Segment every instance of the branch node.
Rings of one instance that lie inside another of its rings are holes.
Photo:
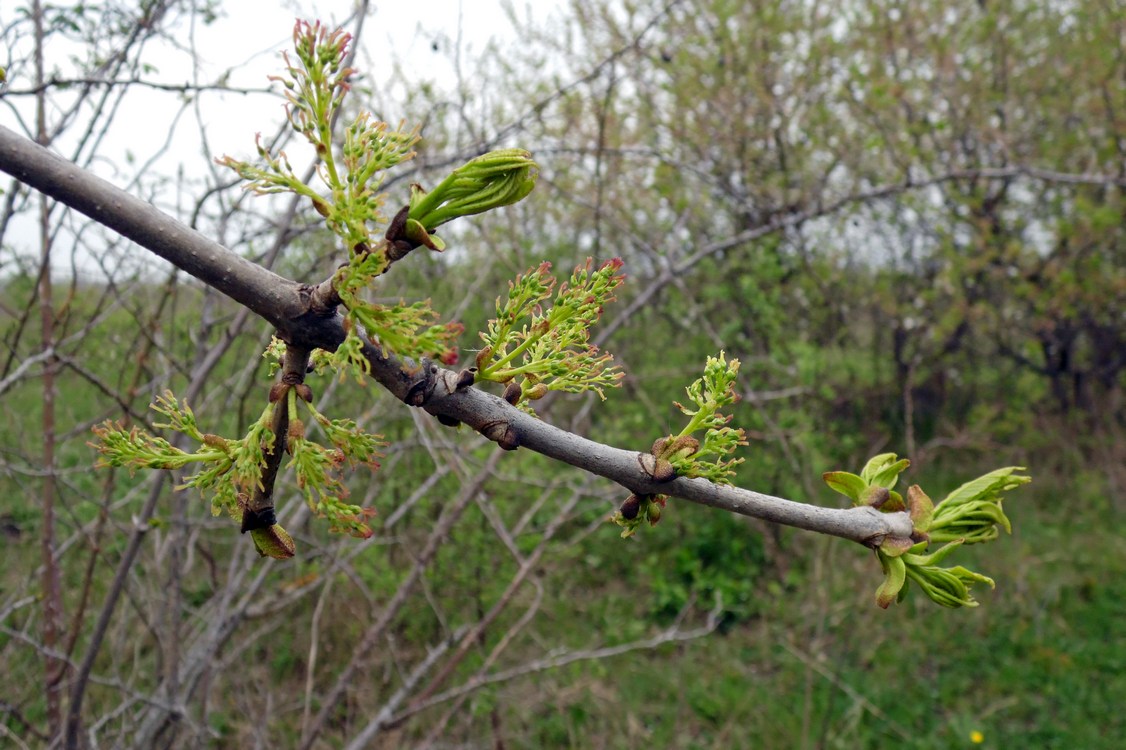
[[[434,390],[436,381],[435,377],[439,371],[438,367],[428,359],[424,359],[420,368],[420,377],[409,388],[403,400],[408,405],[418,407],[423,406],[430,398]]]
[[[509,451],[516,450],[519,444],[518,436],[514,427],[505,420],[496,420],[486,423],[480,430],[481,434],[487,438],[495,442],[503,449]]]
[[[676,478],[677,474],[675,469],[671,463],[667,460],[662,458],[658,458],[649,453],[639,453],[637,455],[637,461],[643,472],[649,476],[654,482],[663,483],[668,482]]]
[[[248,497],[243,492],[239,497],[239,504],[243,510],[242,522],[240,532],[244,533],[258,529],[264,529],[269,528],[277,523],[274,506],[271,505],[256,509],[251,508]]]

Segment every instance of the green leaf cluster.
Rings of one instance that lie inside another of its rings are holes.
[[[409,240],[441,250],[445,247],[440,241],[429,234],[442,225],[460,217],[476,214],[518,202],[528,195],[534,187],[538,173],[538,167],[527,150],[512,148],[492,151],[471,160],[448,175],[439,185],[429,192],[417,184],[412,186],[406,233]]]
[[[995,585],[992,579],[962,566],[942,567],[936,565],[962,545],[992,541],[998,537],[1000,527],[1011,533],[1011,525],[1001,506],[1003,493],[1031,481],[1029,476],[1018,474],[1024,467],[1009,467],[996,470],[963,485],[935,505],[917,484],[909,487],[906,499],[893,490],[900,473],[910,465],[908,460],[887,452],[871,458],[859,475],[842,471],[826,472],[822,478],[831,488],[849,497],[855,506],[868,505],[886,513],[907,511],[910,515],[913,531],[909,538],[886,538],[875,548],[885,579],[876,592],[876,604],[885,609],[894,601],[902,601],[907,591],[907,580],[913,581],[926,596],[939,605],[953,608],[978,605],[970,590],[974,584]],[[924,554],[931,542],[947,542],[933,552]]]

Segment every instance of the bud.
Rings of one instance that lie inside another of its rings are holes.
[[[409,218],[418,226],[408,225],[405,231],[425,234],[432,232],[441,225],[459,217],[479,213],[520,201],[530,193],[534,186],[538,169],[529,152],[519,149],[503,149],[487,153],[472,160],[455,170],[433,190],[428,193],[415,184],[411,190]]]
[[[635,520],[639,514],[641,506],[641,500],[636,494],[631,494],[620,506],[619,511],[626,520]]]
[[[522,396],[522,388],[515,380],[511,380],[506,386],[503,393],[503,399],[512,405],[516,405],[520,400]]]
[[[276,403],[282,400],[288,391],[290,386],[287,384],[279,381],[272,386],[269,392],[269,403]]]
[[[266,528],[251,530],[251,537],[260,556],[278,559],[288,559],[295,555],[296,547],[292,538],[278,523]]]
[[[515,451],[519,445],[516,431],[513,427],[509,426],[497,442],[499,447],[506,451]]]
[[[511,451],[517,449],[518,445],[518,438],[516,430],[505,420],[495,420],[486,424],[480,428],[480,433],[487,438],[497,443],[502,449]]]
[[[312,403],[313,395],[311,388],[305,383],[300,383],[295,386],[295,389],[298,396],[306,402]]]
[[[677,476],[675,469],[669,461],[663,458],[655,458],[652,454],[638,453],[638,462],[643,471],[655,482],[669,482]]]

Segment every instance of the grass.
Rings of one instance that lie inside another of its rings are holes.
[[[981,608],[957,611],[940,610],[914,593],[905,603],[881,612],[870,601],[879,577],[858,551],[836,541],[827,549],[832,575],[814,575],[764,604],[770,610],[705,641],[589,666],[538,692],[557,693],[551,712],[546,697],[520,721],[528,733],[516,746],[532,747],[683,748],[907,747],[922,750],[959,747],[1114,748],[1126,733],[1126,640],[1119,637],[1126,614],[1126,548],[1119,529],[1094,513],[1074,517],[1054,502],[1059,490],[1048,482],[1014,494],[1009,505],[1016,534],[975,553],[975,562],[998,579],[997,591],[983,593]],[[1060,545],[1070,538],[1083,540],[1079,549]],[[522,688],[512,688],[509,697],[515,700]]]

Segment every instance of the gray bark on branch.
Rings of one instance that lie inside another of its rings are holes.
[[[739,514],[876,546],[886,537],[908,538],[913,528],[906,513],[885,514],[868,507],[836,509],[796,502],[701,479],[676,478],[668,482],[655,482],[642,464],[642,453],[608,446],[552,426],[508,404],[504,400],[473,387],[458,389],[456,374],[425,360],[421,365],[399,359],[369,344],[365,350],[375,380],[408,405],[422,407],[429,413],[464,423],[506,448],[522,447],[609,479],[634,493],[668,495]],[[133,196],[0,125],[0,169],[33,188],[103,224],[238,302],[277,327],[281,339],[308,348],[335,349],[344,338],[343,319],[336,310],[325,310],[315,303],[315,287],[285,278],[254,264]]]

